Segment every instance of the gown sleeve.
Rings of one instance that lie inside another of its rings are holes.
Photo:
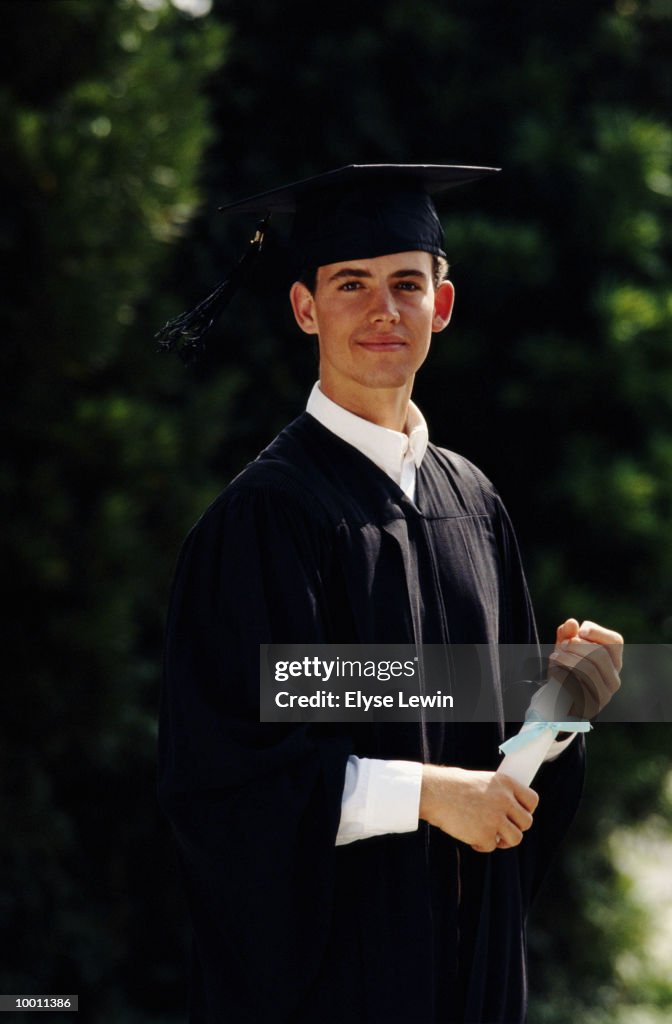
[[[327,561],[326,533],[291,492],[259,485],[224,495],[199,522],[186,541],[177,567],[167,627],[159,741],[159,800],[175,832],[190,908],[194,936],[191,1021],[286,1021],[294,1015],[321,963],[330,925],[334,851],[347,758],[351,751],[348,736],[323,726],[259,724],[259,643],[324,642],[329,621],[320,580]]]

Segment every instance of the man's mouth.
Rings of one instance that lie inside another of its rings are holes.
[[[377,336],[365,338],[357,342],[358,346],[373,352],[397,351],[405,348],[407,344],[403,339],[395,335],[375,335]]]

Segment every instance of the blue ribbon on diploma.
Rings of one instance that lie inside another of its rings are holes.
[[[529,710],[526,715],[526,719],[519,733],[507,740],[499,746],[499,751],[503,754],[513,753],[524,748],[544,733],[551,733],[554,740],[560,731],[572,733],[589,731],[593,728],[589,721],[569,718],[568,720],[560,722],[545,720],[536,710]]]

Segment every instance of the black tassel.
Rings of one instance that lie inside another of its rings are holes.
[[[261,250],[270,214],[260,222],[247,250],[228,276],[214,291],[190,311],[185,312],[170,320],[155,334],[159,352],[177,352],[185,363],[190,363],[196,360],[205,348],[204,337],[220,316],[239,287],[249,275]]]

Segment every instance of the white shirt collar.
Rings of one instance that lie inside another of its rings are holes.
[[[356,448],[373,462],[408,493],[414,491],[415,469],[420,466],[428,444],[428,431],[426,421],[414,402],[409,402],[406,433],[399,432],[370,422],[348,411],[331,400],[321,391],[318,382],[313,387],[307,405],[307,412],[333,433]]]

